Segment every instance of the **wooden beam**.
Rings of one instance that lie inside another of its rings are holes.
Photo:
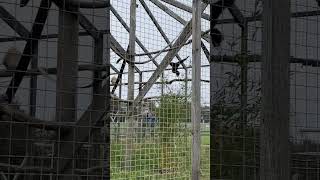
[[[179,36],[176,40],[173,46],[174,47],[179,47],[168,52],[160,64],[158,68],[157,68],[149,79],[148,81],[139,93],[135,100],[135,104],[136,103],[140,102],[150,89],[163,72],[173,59],[182,47],[182,46],[188,39],[191,35],[192,25],[192,20],[187,23],[187,24],[183,29]],[[204,4],[202,6],[201,12],[203,12],[207,6],[208,5]]]
[[[59,23],[58,28],[59,34],[58,38],[57,63],[57,70],[56,93],[56,115],[55,117],[57,122],[75,122],[77,119],[77,93],[78,71],[78,43],[79,39],[78,35],[79,29],[79,22],[78,9],[77,7],[73,8],[59,7]],[[57,164],[58,173],[57,175],[58,179],[73,179],[74,174],[73,169],[76,168],[74,164],[74,159],[70,159],[67,152],[68,151],[74,152],[72,147],[74,143],[79,143],[74,139],[66,139],[65,135],[59,134],[58,139],[59,143],[56,154],[59,158]],[[71,161],[70,168],[66,172],[64,168],[64,163]],[[62,146],[67,144],[72,146],[67,150],[65,149],[61,149]],[[74,134],[74,130],[71,130],[70,134]]]
[[[201,62],[201,15],[203,11],[201,4],[201,0],[193,0],[193,6],[192,4],[193,9],[192,18],[192,93],[191,100],[192,98],[191,109],[192,133],[192,180],[200,180],[200,163],[201,141],[201,134],[200,130],[201,116]]]
[[[31,127],[40,129],[51,130],[55,131],[60,130],[63,132],[67,131],[70,128],[76,125],[74,124],[76,123],[63,123],[48,121],[41,120],[31,116],[23,112],[17,110],[7,105],[0,105],[0,111],[3,117],[3,115],[7,116],[2,118],[5,122],[6,120],[6,119],[12,123],[13,124],[21,124],[26,125]]]
[[[128,57],[128,53],[125,50],[115,38],[111,35],[110,36],[111,48],[118,56],[122,58],[126,58]],[[135,66],[135,69],[138,73],[141,72],[139,68]]]
[[[206,57],[209,62],[210,62],[210,55],[209,51],[203,42],[201,40],[201,47],[203,50]]]
[[[160,2],[161,1],[155,0],[150,0],[150,2],[152,2],[154,4],[170,16],[182,24],[186,25],[185,24],[187,23],[184,19],[174,12],[169,8]]]
[[[248,103],[248,65],[247,56],[246,56],[248,52],[248,27],[247,23],[244,22],[244,24],[239,24],[241,28],[241,54],[239,62],[241,71],[240,75],[240,79],[241,85],[240,84],[241,89],[240,96],[240,110],[241,108],[240,115],[241,123],[240,127],[242,132],[246,132],[247,123],[248,119],[248,112],[247,114],[248,107],[247,109]],[[246,166],[242,166],[242,178],[246,180],[248,169]],[[242,162],[245,164],[247,157],[246,153],[242,153]],[[243,152],[247,148],[245,143],[243,143],[242,148]]]
[[[128,73],[128,85],[127,100],[129,101],[133,101],[134,99],[134,89],[135,75],[134,71],[135,53],[135,43],[137,38],[136,37],[136,12],[137,4],[136,0],[131,0],[130,7],[130,20],[129,39],[129,43],[128,48],[129,52]],[[130,171],[132,169],[132,165],[131,160],[133,153],[133,147],[135,130],[135,120],[134,116],[135,110],[134,112],[135,105],[130,105],[129,108],[128,127],[126,135],[127,140],[126,144],[125,155],[125,169]]]
[[[92,132],[102,127],[102,121],[103,117],[107,114],[106,109],[108,109],[108,104],[102,108],[100,104],[104,104],[109,97],[104,94],[94,94],[92,102],[96,102],[90,105],[81,117],[76,123],[72,131],[69,131],[69,133],[65,133],[64,138],[64,142],[88,142],[88,139]],[[60,151],[64,151],[64,153],[60,154],[60,158],[66,159],[60,163],[60,173],[68,171],[72,166],[72,160],[74,153],[78,151],[82,147],[82,143],[60,143]],[[107,92],[107,88],[105,85],[101,90],[101,92]],[[108,119],[108,115],[105,119]]]
[[[115,15],[118,20],[127,31],[128,32],[130,33],[130,28],[125,22],[116,10],[111,6],[111,12]],[[137,43],[140,47],[145,53],[149,53],[145,46],[143,44],[139,39],[139,38],[136,37],[136,41]],[[152,61],[157,68],[160,65],[157,62],[157,60],[156,62],[150,54],[147,56],[151,59],[153,59]]]
[[[316,10],[314,11],[304,11],[291,13],[291,18],[297,18],[306,17],[319,16],[320,14],[320,10]],[[230,24],[237,23],[234,18],[230,19],[223,19],[217,20],[217,24]],[[245,20],[248,22],[254,22],[263,20],[261,15],[256,15],[258,16],[245,17]]]
[[[183,25],[186,25],[187,23],[187,21],[186,21],[177,14],[163,4],[157,0],[149,0],[165,12],[170,16],[175,19]],[[202,35],[203,39],[204,39],[208,42],[210,42],[210,39],[207,33],[203,32],[202,31],[203,37]],[[208,51],[208,50],[204,44],[202,44],[201,47],[205,53]],[[208,62],[209,60],[209,59],[206,55]],[[184,67],[184,64],[183,65]]]
[[[289,113],[290,109],[289,96],[290,92],[289,83],[290,83],[289,76],[290,42],[290,0],[264,0],[263,22],[264,26],[262,34],[262,72],[262,120],[260,124],[261,131],[260,136],[260,167],[259,171],[261,180],[286,180],[290,179],[289,160]]]
[[[110,159],[111,153],[111,149],[110,122],[111,124],[110,118],[107,118],[104,123],[104,124],[100,125],[100,127],[105,127],[106,131],[104,133],[104,143],[103,164],[103,178],[101,179],[106,180],[111,179],[111,157]],[[105,48],[106,46],[106,53],[105,51],[106,59],[106,65],[109,66],[111,65],[110,58],[112,57],[110,56],[111,44],[111,0],[107,0],[108,2],[108,6],[106,10],[106,19],[107,23],[106,28],[107,30]],[[104,108],[106,112],[110,113],[111,109],[112,97],[116,97],[115,96],[111,96],[110,89],[110,67],[106,69],[107,78],[106,79],[108,83],[106,83],[105,87],[105,91],[101,92],[106,92],[105,99],[105,106]]]
[[[160,0],[175,7],[183,10],[187,12],[192,13],[193,8],[178,1],[174,0]],[[210,19],[210,15],[205,13],[202,13],[202,18],[209,21]],[[207,4],[209,4],[205,2],[205,1],[203,2]]]
[[[105,149],[106,144],[104,135],[98,129],[102,129],[100,128],[96,129],[98,130],[93,131],[91,136],[89,136],[88,142],[92,145],[92,149],[90,150],[90,154],[88,154],[90,161],[89,160],[88,168],[99,166],[101,166],[104,162],[104,157],[100,157],[105,151],[106,150],[101,148],[101,144],[102,146],[103,144]],[[102,34],[100,34],[100,37],[94,39],[94,57],[93,64],[98,65],[103,65],[104,57],[104,38]],[[92,94],[105,95],[107,92],[107,87],[105,92],[101,91],[103,86],[102,85],[102,79],[103,79],[101,71],[95,71],[93,74],[93,79]],[[107,99],[104,98],[106,97],[101,97],[105,100],[103,103],[99,104],[99,102],[92,101],[92,104],[97,104],[95,105],[101,109],[105,109],[106,112],[110,112],[106,109]],[[109,89],[110,85],[108,82],[110,82],[110,68],[108,65],[105,70],[106,70],[106,74],[105,79],[107,83],[108,87]],[[110,63],[110,54],[105,57],[109,59],[105,60]],[[95,174],[95,178],[102,178],[102,173],[101,175],[100,173],[101,177],[96,175]],[[109,47],[108,51],[110,51],[110,44]],[[110,21],[109,23],[106,24],[110,24]],[[110,88],[109,91],[110,93]]]
[[[236,23],[238,23],[238,25],[242,28],[246,28],[244,27],[246,23],[246,19],[243,15],[239,8],[234,4],[232,6],[228,8],[229,11],[233,17]]]
[[[38,79],[37,75],[31,75],[30,82],[30,87],[29,104],[30,108],[29,109],[29,114],[32,116],[36,116],[37,104],[37,93],[38,87],[37,82],[38,84]],[[34,69],[38,69],[38,50],[37,48],[32,59],[31,64],[31,68]]]
[[[59,163],[59,172],[67,174],[74,171],[72,165],[73,160],[73,156],[82,146],[82,142],[88,142],[90,137],[94,136],[95,132],[100,129],[105,125],[101,120],[104,116],[110,109],[110,87],[109,83],[102,87],[100,81],[95,81],[94,83],[92,103],[77,122],[75,128],[71,131],[63,136],[64,143],[60,143],[60,152],[64,152],[60,156],[65,159]],[[97,64],[101,64],[103,56],[103,38],[101,34],[95,41],[96,48],[95,49],[95,61]],[[107,66],[106,70],[107,78],[106,77],[107,82],[110,82],[110,71],[108,67],[110,66],[110,44],[111,38],[110,34],[107,34],[106,52],[107,56],[106,61]],[[104,163],[105,167],[103,170],[103,176],[108,178],[110,175],[110,163]],[[107,31],[110,32],[110,11],[108,7],[107,16]],[[106,148],[109,148],[110,138],[107,132],[106,142]],[[105,149],[104,158],[109,156],[109,150]],[[108,116],[106,124],[108,132],[110,127]],[[93,75],[96,77],[100,76],[98,72]],[[78,142],[76,144],[66,142]]]
[[[107,34],[108,32],[108,30],[100,31],[95,27],[93,23],[91,23],[79,10],[77,13],[79,17],[79,24],[85,29],[86,33],[82,32],[81,31],[81,35],[90,35],[95,39],[101,37],[101,34]],[[126,57],[127,55],[126,51],[122,48],[122,47],[112,35],[110,35],[111,45],[112,50],[120,57]],[[54,0],[58,7],[63,7],[63,5],[60,1]],[[140,72],[139,68],[135,66],[136,71],[139,72]],[[111,65],[111,67],[114,71],[115,70],[114,66]],[[55,37],[53,34],[53,38]],[[119,72],[118,70],[117,72]]]
[[[84,29],[84,30],[94,38],[97,38],[101,35],[99,35],[101,32],[86,18],[79,10],[76,10],[73,14],[74,16],[78,16],[79,22],[79,23]],[[53,0],[53,1],[59,8],[63,8],[68,5],[63,1],[59,0]],[[78,5],[79,6],[74,6],[76,7],[80,6]],[[68,8],[70,6],[69,4]]]
[[[48,14],[49,10],[51,6],[51,1],[46,0],[42,0],[40,6],[40,7],[36,16],[35,21],[32,27],[30,38],[25,46],[24,50],[13,77],[8,88],[7,88],[6,92],[9,102],[11,102],[16,93],[16,92],[22,81],[26,71],[29,65],[31,57],[35,54],[34,53],[38,47],[38,42],[45,24]]]
[[[188,22],[181,17],[176,13],[169,8],[163,4],[158,0],[150,0],[150,1],[166,13],[173,18],[183,25],[186,25]],[[208,35],[206,34],[208,33],[202,32],[203,36],[201,37],[204,39],[208,42],[210,42],[210,39]]]
[[[140,2],[150,18],[156,27],[158,31],[159,31],[161,35],[164,39],[168,45],[170,45],[169,47],[172,48],[172,47],[171,43],[169,39],[158,22],[147,5],[144,0],[140,0]],[[178,61],[182,61],[182,59],[179,55],[178,53],[176,56],[178,60]],[[182,64],[180,64],[184,67],[182,68],[186,68],[185,64],[183,62]]]
[[[320,63],[318,60],[314,59],[308,59],[291,57],[290,63],[295,64],[300,64],[305,66],[320,67]],[[217,55],[218,56],[212,56],[214,57],[213,61],[216,63],[238,63],[237,58],[238,57],[233,56],[229,56],[225,55],[221,56]],[[78,71],[105,71],[106,67],[107,66],[101,66],[86,64],[80,64],[78,68]],[[248,55],[247,57],[248,63],[254,63],[261,62],[261,55]],[[40,71],[36,69],[29,69],[31,70],[27,70],[25,76],[30,76],[35,75],[40,76],[44,74]],[[14,72],[9,70],[0,70],[0,77],[9,77],[13,76]],[[51,74],[53,75],[57,73],[56,68],[46,68],[42,67],[42,68],[47,74]],[[111,64],[110,63],[110,68],[114,71],[116,72],[111,75],[122,74],[127,74],[127,72],[122,72],[122,73]],[[152,72],[155,70],[142,70],[140,72]],[[166,68],[165,71],[170,71],[173,69],[171,68]],[[193,67],[192,66],[188,66],[185,68],[189,69]],[[210,67],[207,65],[202,65],[202,67]],[[184,68],[180,68],[178,69],[182,69]]]
[[[128,44],[129,53],[128,60],[129,58],[128,67],[128,100],[134,100],[134,81],[135,77],[134,68],[135,56],[135,52],[136,46],[135,48],[136,36],[136,9],[137,3],[136,5],[136,0],[131,0],[130,7],[130,22],[129,41],[129,46]]]
[[[0,18],[9,25],[12,29],[13,30],[23,38],[29,38],[30,32],[12,15],[6,9],[1,6],[0,7]]]

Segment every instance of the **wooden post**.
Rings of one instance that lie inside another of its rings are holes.
[[[78,65],[78,45],[79,21],[77,8],[71,7],[65,7],[59,9],[59,25],[58,46],[57,73],[56,112],[56,120],[59,122],[72,122],[76,121],[77,95],[77,87]],[[58,150],[57,152],[60,159],[58,161],[58,170],[63,163],[64,165],[64,161],[68,161],[70,157],[64,157],[66,152],[62,152],[59,148],[64,144],[72,144],[75,142],[62,142],[58,144]],[[62,178],[65,179],[72,179],[73,172],[58,172],[59,175],[58,179]],[[65,137],[61,136],[59,141],[63,141]],[[72,158],[70,165],[74,166],[73,160]],[[73,171],[74,167],[70,167],[71,171]],[[69,149],[69,151],[73,151],[73,149]]]
[[[200,131],[201,109],[201,105],[200,101],[201,97],[201,87],[200,89],[201,83],[201,16],[202,12],[201,7],[201,0],[193,0],[192,27],[192,99],[191,108],[192,130],[192,180],[200,180],[200,154],[201,142]]]
[[[120,84],[118,85],[119,87],[118,92],[119,90],[119,98],[122,99],[122,75],[120,78]]]
[[[128,100],[133,102],[134,98],[134,87],[135,77],[134,79],[135,71],[134,65],[135,59],[135,51],[136,31],[136,0],[131,0],[130,11],[130,22],[129,43],[129,54],[128,71]],[[130,105],[129,108],[128,128],[127,133],[127,140],[125,164],[125,168],[129,170],[131,169],[131,161],[133,148],[134,138],[134,109],[134,105]]]
[[[248,68],[247,51],[247,43],[248,31],[247,22],[242,29],[241,27],[241,51],[240,62],[241,73],[240,77],[241,81],[241,112],[240,110],[241,118],[241,122],[243,129],[246,125],[247,117],[247,93],[248,75]]]
[[[109,118],[108,118],[105,123],[106,130],[104,138],[105,138],[105,143],[103,159],[104,159],[104,163],[103,180],[107,180],[111,179],[111,173],[110,166],[111,168],[110,155],[111,142],[110,131],[110,122]],[[107,77],[105,82],[110,82],[110,71],[110,59],[111,39],[111,22],[110,17],[111,19],[110,13],[111,3],[110,5],[110,0],[106,0],[108,1],[108,6],[106,9],[106,18],[107,24],[106,28],[107,32],[106,35],[106,41],[105,45],[106,51],[105,53],[106,57],[106,62],[105,62],[107,66],[106,71]],[[108,83],[106,85],[106,105],[105,109],[107,113],[111,111],[111,103],[112,103],[111,99],[110,88],[110,84]]]
[[[247,100],[248,80],[248,67],[247,50],[248,26],[246,22],[243,27],[241,29],[241,51],[240,62],[241,73],[240,77],[241,81],[241,97],[240,102],[241,109],[240,113],[241,119],[241,129],[243,133],[242,136],[246,137],[247,117]],[[242,179],[246,179],[246,168],[247,170],[246,161],[246,154],[242,153]],[[243,152],[245,152],[246,148],[246,145],[245,138],[243,138],[242,146]]]
[[[164,94],[164,90],[165,86],[164,83],[165,79],[164,78],[164,73],[162,73],[161,76],[161,82],[162,80],[161,87],[161,96],[165,95]]]
[[[263,22],[262,69],[262,116],[260,140],[260,180],[288,180],[290,175],[289,166],[289,92],[289,70],[290,48],[290,0],[264,0]]]
[[[139,91],[141,91],[143,86],[142,81],[143,83],[143,74],[141,71],[139,74]]]
[[[101,157],[101,151],[103,150],[104,153],[106,147],[100,148],[101,145],[104,145],[104,137],[102,136],[101,127],[99,126],[94,130],[93,131],[89,141],[90,144],[92,149],[88,152],[92,152],[91,156],[89,156],[90,160],[90,164],[88,168],[90,168],[100,166],[104,163],[103,161],[103,157]],[[101,71],[95,71],[93,75],[93,87],[92,91],[93,95],[101,98],[106,99],[106,92],[104,88],[102,86],[102,75]],[[99,37],[94,39],[94,65],[102,65],[103,63],[103,50],[104,46],[103,37],[103,33],[98,36]],[[99,111],[106,111],[108,112],[105,101],[101,101],[104,103],[102,103],[98,101],[97,102],[95,98],[92,98],[92,104],[97,107],[98,112]],[[97,172],[91,175],[93,177],[88,177],[88,179],[99,179],[101,174],[100,172]],[[110,82],[109,78],[105,82]],[[106,86],[110,86],[110,84],[106,83]]]
[[[32,75],[30,81],[30,98],[29,102],[30,106],[30,115],[35,117],[36,113],[37,92],[37,75]],[[31,66],[32,69],[37,69],[38,67],[38,47],[34,52],[34,56],[32,57]]]
[[[135,74],[134,70],[135,70],[134,66],[135,56],[134,57],[135,52],[135,48],[136,32],[136,0],[131,0],[130,11],[130,24],[129,43],[129,56],[128,71],[128,100],[133,100],[134,98],[134,79],[135,81],[134,74]]]

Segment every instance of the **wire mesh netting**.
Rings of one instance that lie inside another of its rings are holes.
[[[199,169],[200,179],[261,179],[261,128],[263,116],[270,109],[263,109],[262,81],[263,33],[262,12],[263,0],[202,0],[201,47],[192,47],[193,11],[197,9],[193,6],[196,1],[188,0],[90,0],[83,1],[71,0],[0,0],[0,58],[2,62],[0,72],[0,87],[1,91],[0,106],[0,179],[6,180],[35,179],[164,179],[191,179],[194,174],[196,135],[200,134],[200,165]],[[290,77],[290,105],[289,122],[290,178],[296,180],[320,179],[319,149],[318,104],[319,12],[319,0],[296,0],[291,2]],[[201,65],[201,96],[193,97],[194,78],[195,60]],[[200,100],[201,116],[194,120],[194,102]],[[201,48],[201,59],[193,59],[196,49]],[[194,127],[194,123],[200,123],[200,133]]]

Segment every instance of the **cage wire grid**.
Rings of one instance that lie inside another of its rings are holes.
[[[1,102],[0,107],[0,179],[6,180],[35,179],[171,179],[178,180],[193,178],[193,151],[192,90],[193,77],[192,22],[193,0],[108,0],[83,1],[35,0],[0,0],[0,58],[2,62],[0,73]],[[261,0],[222,0],[206,7],[201,19],[201,89],[199,98],[200,104],[200,158],[199,179],[260,179],[260,128],[263,114],[261,64],[263,38],[261,18],[263,5]],[[290,179],[299,180],[319,179],[319,142],[318,101],[319,17],[319,5],[317,0],[291,0],[290,78],[288,83],[290,92],[289,135],[290,153]]]

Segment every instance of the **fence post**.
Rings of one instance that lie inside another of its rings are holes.
[[[289,87],[289,69],[290,47],[290,0],[264,0],[263,24],[262,43],[263,41],[262,50],[262,115],[260,141],[260,180],[288,180],[290,175],[289,170]]]
[[[59,24],[58,47],[57,65],[56,104],[56,121],[61,122],[75,122],[77,119],[76,111],[77,107],[77,87],[78,65],[78,42],[79,24],[78,7],[61,7],[59,11]],[[64,144],[71,144],[75,142],[63,142],[65,137],[60,135],[58,141],[62,141],[57,146],[57,153],[59,157],[57,165],[59,170],[58,173],[58,179],[72,179],[74,175],[72,169],[75,169],[74,164],[74,159],[72,159],[72,163],[69,164],[73,166],[67,171],[69,172],[64,172],[63,165],[66,161],[70,160],[60,148]],[[74,151],[71,148],[70,151]]]
[[[135,63],[134,65],[135,57],[135,52],[136,30],[136,0],[131,0],[130,9],[130,24],[129,43],[128,52],[129,52],[128,73],[128,94],[127,98],[129,102],[134,100],[134,89],[135,77],[134,79],[135,73]],[[131,170],[131,159],[133,150],[134,136],[134,122],[135,120],[133,114],[134,116],[134,105],[130,104],[132,105],[129,105],[129,115],[128,124],[127,141],[126,152],[125,165],[127,170]]]
[[[193,9],[192,16],[192,99],[191,108],[192,130],[192,138],[193,136],[192,143],[192,180],[200,180],[200,161],[201,139],[200,132],[201,110],[201,105],[200,101],[201,97],[201,43],[201,16],[202,12],[201,7],[201,0],[193,0],[192,9]]]

